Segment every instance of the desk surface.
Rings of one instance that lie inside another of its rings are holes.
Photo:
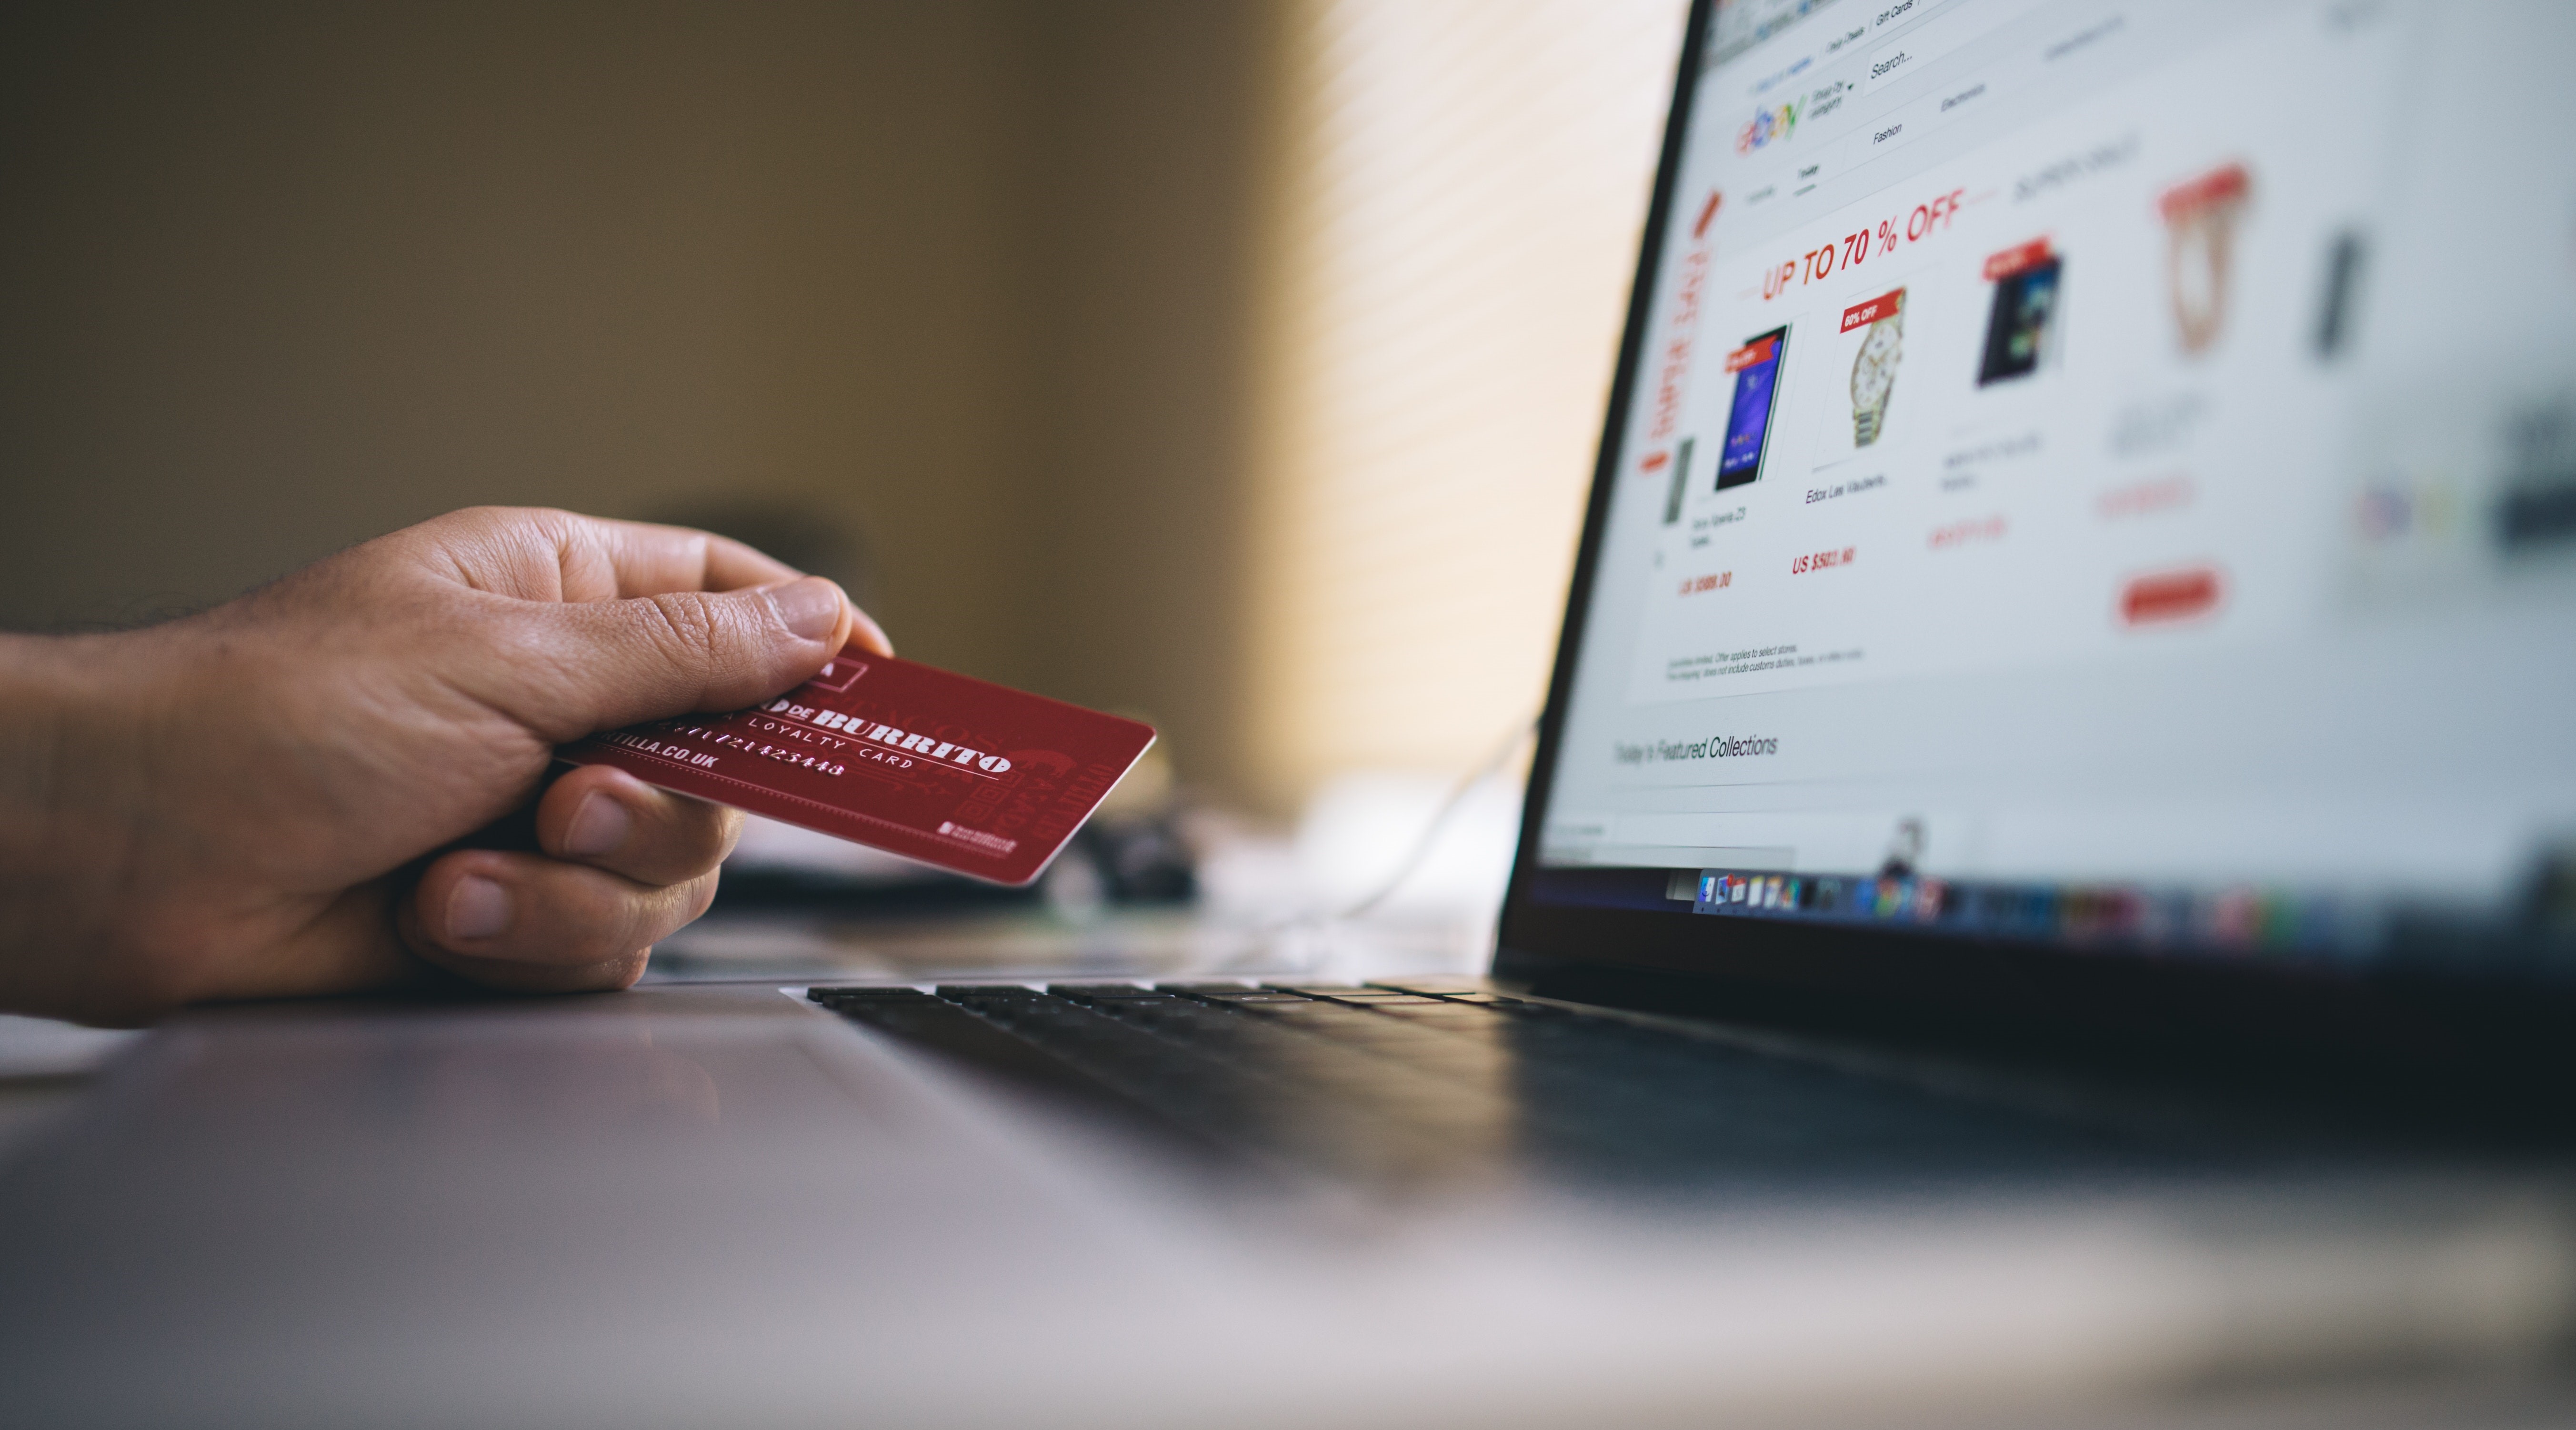
[[[2194,1201],[2120,1194],[1897,1206],[1584,1208],[1492,1203],[1381,1211],[1211,1203],[1170,1182],[1132,1148],[1027,1114],[758,983],[665,982],[625,995],[433,1005],[301,1004],[206,1010],[124,1043],[108,1074],[0,1167],[0,1399],[43,1425],[849,1424],[1360,1425],[1654,1424],[2251,1426],[2576,1424],[2576,1388],[2556,1379],[2576,1298],[2576,1202],[2554,1185],[2420,1179],[2404,1187],[2243,1189]]]

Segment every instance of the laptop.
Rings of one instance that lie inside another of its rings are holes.
[[[2576,159],[2576,16],[2558,6],[2350,0],[1700,0],[1692,8],[1497,943],[1481,977],[1264,977],[675,982],[587,1000],[248,1006],[180,1017],[125,1057],[80,1114],[0,1170],[0,1399],[42,1424],[2164,1424],[2544,1423],[2576,1411],[2560,1360],[2576,1299],[2566,1068],[2576,1014]]]

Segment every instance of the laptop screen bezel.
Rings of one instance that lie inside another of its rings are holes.
[[[2463,981],[2406,972],[2294,970],[2248,962],[2106,954],[1947,935],[1549,904],[1533,896],[1539,849],[1631,404],[1637,396],[1653,296],[1716,0],[1692,0],[1535,753],[1490,971],[1499,983],[1586,1001],[1717,1011],[1781,1021],[1988,1039],[2214,1040],[2271,1050],[2345,1050],[2417,1063],[2541,1048],[2576,1021],[2576,990],[2516,983]]]

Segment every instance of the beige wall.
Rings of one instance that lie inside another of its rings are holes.
[[[1338,773],[1359,768],[1461,774],[1530,722],[1545,696],[1687,8],[1683,0],[1288,0],[1274,200],[1266,215],[1250,526],[1258,532],[1247,632],[1247,784],[1284,806]]]
[[[41,628],[136,620],[209,602],[363,537],[469,502],[540,503],[658,517],[754,506],[859,536],[872,558],[866,595],[908,655],[1159,719],[1187,773],[1223,788],[1234,757],[1243,199],[1270,24],[1265,6],[1163,0],[865,0],[831,5],[12,7],[0,34],[0,625]]]
[[[1137,709],[1156,721],[1185,776],[1227,797],[1247,792],[1239,666],[1257,657],[1244,635],[1246,400],[1254,221],[1275,50],[1275,7],[1261,0],[1138,0],[1077,4],[1035,0],[1049,19],[1035,29],[1047,97],[1038,121],[1053,132],[1034,211],[1035,285],[1041,307],[1037,440],[1019,477],[1036,521],[1035,584],[1010,618],[1022,624],[1030,684],[1087,704]]]

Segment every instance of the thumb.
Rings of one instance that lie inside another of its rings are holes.
[[[769,586],[724,592],[678,591],[638,598],[568,603],[545,608],[546,677],[540,707],[521,711],[530,726],[558,743],[594,732],[687,713],[743,708],[809,679],[854,637],[863,645],[882,651],[884,636],[825,578],[810,576]]]

